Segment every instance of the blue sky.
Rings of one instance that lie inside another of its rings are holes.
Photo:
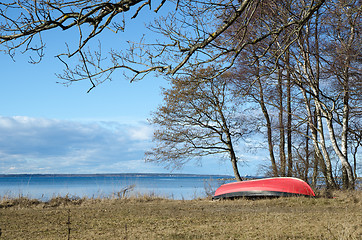
[[[75,83],[67,87],[59,83],[55,73],[60,73],[63,68],[60,62],[54,56],[59,53],[59,49],[65,49],[64,39],[71,39],[71,33],[62,34],[49,32],[43,36],[47,44],[45,59],[38,65],[28,64],[28,56],[22,54],[18,51],[15,57],[15,62],[8,56],[0,53],[1,73],[0,104],[0,173],[4,174],[17,173],[86,173],[171,172],[160,165],[143,162],[144,152],[152,146],[152,126],[147,124],[147,119],[162,101],[160,87],[167,87],[167,82],[161,78],[150,76],[139,82],[129,83],[120,72],[111,82],[106,82],[87,93],[90,86],[89,82],[85,81]],[[227,161],[216,158],[210,158],[199,164],[191,162],[182,169],[172,172],[187,173],[218,174],[232,174],[231,164]],[[118,37],[112,36],[103,36],[102,44],[106,45],[113,41],[124,41],[132,38],[137,39],[144,25],[142,20],[131,24],[127,30]],[[242,165],[241,174],[255,175],[257,169]]]

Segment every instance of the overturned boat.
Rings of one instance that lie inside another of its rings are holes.
[[[236,182],[225,184],[220,186],[215,192],[213,199],[233,198],[240,197],[270,197],[293,196],[307,196],[314,197],[315,195],[313,191],[309,185],[304,181],[300,179],[296,178],[288,177],[278,177],[274,178],[269,178]]]

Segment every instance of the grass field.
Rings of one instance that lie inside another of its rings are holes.
[[[0,239],[137,239],[349,239],[362,239],[362,194],[360,190],[355,192],[335,192],[331,195],[335,198],[322,197],[314,198],[284,198],[251,200],[243,199],[233,200],[213,201],[209,199],[187,200],[170,200],[147,196],[116,199],[81,199],[55,198],[48,202],[41,202],[24,198],[0,200]]]

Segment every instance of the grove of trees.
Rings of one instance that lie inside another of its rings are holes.
[[[236,179],[241,180],[236,147],[242,141],[248,138],[257,138],[269,153],[270,166],[266,174],[273,176],[295,176],[303,179],[314,185],[322,178],[328,188],[338,188],[353,189],[358,174],[362,139],[361,97],[362,29],[361,19],[362,5],[360,0],[305,0],[300,1],[280,0],[201,0],[119,1],[83,0],[69,1],[59,0],[37,1],[19,1],[0,1],[0,50],[12,56],[17,51],[28,52],[35,63],[41,60],[46,48],[41,36],[51,29],[78,29],[79,41],[57,56],[64,65],[64,71],[58,76],[65,81],[71,82],[85,80],[91,83],[90,90],[123,71],[130,81],[140,80],[150,73],[155,73],[170,80],[170,88],[163,89],[164,102],[153,114],[151,121],[156,129],[154,137],[155,147],[146,153],[146,160],[160,162],[173,167],[181,167],[185,162],[212,154],[226,154],[230,160]],[[102,48],[87,48],[94,41],[102,41],[102,33],[112,30],[116,34],[127,34],[127,22],[135,18],[147,18],[147,11],[155,11],[158,18],[149,20],[148,29],[156,38],[147,43],[147,36],[134,43],[130,43],[128,49],[110,49],[107,54]],[[78,64],[74,64],[73,58],[78,58]]]

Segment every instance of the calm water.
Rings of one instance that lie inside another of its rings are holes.
[[[153,194],[174,199],[193,199],[199,197],[205,197],[206,193],[205,188],[209,192],[215,191],[217,187],[226,182],[223,178],[230,178],[230,176],[202,175],[157,174],[97,174],[95,175],[0,175],[0,198],[5,197],[17,197],[22,196],[39,199],[45,201],[55,196],[86,197],[94,198],[103,197],[111,197],[126,188],[133,185],[133,190],[129,191],[127,195],[148,194]]]

